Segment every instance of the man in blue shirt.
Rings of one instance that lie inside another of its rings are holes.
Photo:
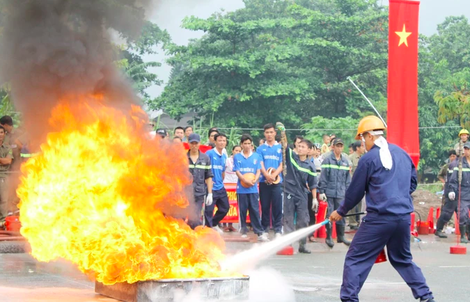
[[[276,132],[273,124],[265,124],[264,129],[265,143],[257,148],[257,151],[261,157],[261,174],[259,187],[259,191],[262,214],[261,222],[264,232],[268,234],[272,218],[272,225],[277,236],[280,236],[282,232],[282,180],[282,151],[281,144],[275,141]],[[268,173],[268,169],[273,168],[273,173]],[[279,182],[275,181],[278,176],[279,178]]]
[[[384,124],[380,119],[374,116],[367,116],[360,121],[358,128],[356,139],[362,139],[368,151],[360,160],[344,199],[339,208],[330,215],[330,221],[339,221],[362,200],[365,191],[366,196],[367,214],[363,219],[347,253],[343,271],[343,282],[340,295],[341,301],[359,301],[358,295],[377,257],[386,245],[389,261],[398,272],[411,289],[415,299],[428,302],[434,301],[432,293],[427,285],[421,269],[413,262],[410,250],[410,213],[414,211],[411,194],[417,188],[417,179],[416,170],[410,156],[401,148],[392,144],[388,144],[383,136]]]
[[[225,176],[225,170],[227,158],[223,151],[227,143],[227,138],[225,134],[221,133],[217,133],[214,138],[215,148],[206,152],[206,155],[210,158],[213,177],[213,201],[212,205],[206,207],[206,217],[208,217],[208,226],[213,228],[222,234],[223,232],[218,226],[221,220],[225,217],[229,210],[229,202],[227,193],[223,183]],[[217,206],[217,211],[215,215],[213,215],[214,207]]]
[[[240,144],[242,148],[242,151],[234,156],[234,166],[233,170],[238,177],[237,188],[236,188],[242,237],[247,237],[248,230],[246,226],[246,222],[247,210],[249,210],[251,224],[253,227],[254,233],[258,235],[258,241],[269,241],[266,234],[263,232],[260,220],[257,183],[260,177],[261,159],[257,153],[252,153],[252,143],[253,141],[250,135],[244,134],[241,138]]]

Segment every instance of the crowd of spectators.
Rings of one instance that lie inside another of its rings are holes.
[[[195,212],[198,219],[192,221],[192,228],[202,224],[221,232],[231,232],[236,231],[232,224],[223,223],[223,219],[229,209],[229,202],[224,187],[227,183],[236,184],[239,222],[238,229],[242,237],[246,237],[250,229],[257,235],[259,241],[269,241],[271,234],[275,237],[285,233],[286,220],[283,216],[286,203],[294,201],[294,194],[286,194],[286,185],[282,183],[285,176],[285,149],[292,150],[292,165],[300,167],[305,161],[309,164],[304,166],[312,171],[311,175],[315,175],[315,183],[308,183],[308,173],[304,176],[299,174],[302,183],[298,196],[304,193],[309,196],[305,201],[305,210],[301,207],[297,209],[296,216],[306,213],[307,224],[314,225],[318,199],[328,202],[328,213],[334,211],[343,197],[360,158],[365,151],[364,144],[360,141],[350,142],[348,153],[344,153],[344,141],[333,134],[324,134],[322,142],[312,142],[299,135],[285,148],[281,148],[281,136],[273,123],[264,126],[264,137],[260,138],[256,147],[253,137],[246,134],[242,135],[239,145],[235,145],[227,152],[227,136],[216,127],[210,128],[207,132],[207,140],[201,143],[201,136],[194,132],[192,127],[176,127],[171,135],[166,129],[160,128],[153,133],[165,139],[187,144],[189,169],[193,177],[193,185]],[[357,230],[360,222],[359,214],[349,217],[349,229]],[[247,210],[250,214],[250,223],[246,221]],[[360,213],[361,209],[360,205],[352,212]],[[349,243],[343,236],[338,242]],[[214,216],[215,205],[218,210]],[[341,222],[339,222],[340,234],[341,236]],[[314,241],[313,235],[308,240]],[[335,170],[335,166],[342,167]],[[305,157],[303,154],[305,144]],[[299,171],[304,171],[301,167]]]

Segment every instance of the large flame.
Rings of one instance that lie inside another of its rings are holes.
[[[134,106],[129,114],[104,106],[99,102],[80,102],[76,106],[64,101],[53,110],[47,142],[41,145],[41,152],[23,165],[22,171],[25,175],[19,188],[22,232],[31,245],[33,256],[42,262],[62,258],[71,260],[84,272],[91,275],[104,284],[112,284],[125,281],[131,283],[143,280],[169,278],[191,278],[223,276],[218,263],[223,259],[224,242],[216,232],[206,228],[190,229],[182,220],[181,210],[189,205],[184,190],[190,183],[186,156],[181,147],[158,139],[145,139],[145,119],[140,107]]]

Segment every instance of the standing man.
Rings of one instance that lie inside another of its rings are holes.
[[[456,200],[457,194],[460,194],[459,223],[459,228],[461,235],[460,243],[470,243],[470,220],[469,216],[470,202],[470,142],[468,142],[463,145],[464,152],[464,156],[461,160],[462,168],[460,172],[460,162],[453,168],[453,172],[450,179],[448,196],[451,201]]]
[[[193,128],[190,126],[188,126],[184,128],[184,135],[183,142],[188,142],[189,137],[193,132]]]
[[[240,230],[243,238],[247,237],[248,230],[246,224],[247,211],[249,210],[251,224],[256,235],[258,235],[258,241],[269,241],[267,234],[263,233],[260,219],[258,193],[257,183],[261,173],[260,156],[256,153],[252,153],[252,143],[253,141],[250,135],[244,134],[241,138],[240,144],[242,148],[242,152],[235,155],[234,158],[234,167],[233,171],[236,172],[238,179],[236,191],[239,209],[239,215],[241,230]]]
[[[454,212],[458,215],[458,210],[457,212],[458,204],[458,200],[450,200],[448,196],[450,190],[449,183],[455,167],[458,167],[459,163],[456,159],[457,157],[455,150],[451,150],[449,153],[449,163],[444,165],[441,169],[438,175],[438,179],[442,181],[444,185],[444,193],[442,197],[442,201],[441,214],[438,219],[436,226],[436,230],[435,235],[441,238],[447,238],[447,235],[443,232],[443,228],[446,223],[451,219]]]
[[[306,140],[302,140],[297,143],[297,154],[288,146],[285,132],[285,128],[283,124],[278,122],[276,126],[281,132],[281,142],[286,151],[285,170],[284,214],[283,219],[286,234],[287,233],[295,232],[295,228],[299,229],[307,227],[309,222],[308,195],[309,191],[314,196],[316,196],[316,191],[317,179],[314,165],[308,160],[307,156],[309,147],[312,143]],[[299,242],[299,253],[304,253],[309,254],[312,252],[306,248],[306,238],[302,238]],[[315,211],[318,206],[318,202],[315,197],[313,200],[312,210]],[[296,228],[294,226],[294,220],[296,220]]]
[[[257,151],[261,158],[261,175],[260,179],[259,190],[262,213],[261,224],[265,233],[269,233],[272,216],[272,226],[277,237],[282,235],[282,189],[282,153],[281,144],[275,141],[276,132],[273,124],[265,124],[264,129],[265,143],[258,147]],[[273,169],[273,173],[268,173],[268,169]],[[279,177],[279,182],[275,183],[275,179]]]
[[[194,217],[190,217],[189,225],[194,229],[196,226],[201,225],[200,219],[204,201],[206,206],[211,206],[213,201],[212,189],[213,187],[211,166],[211,162],[209,158],[206,154],[200,152],[199,148],[200,144],[200,135],[193,133],[189,136],[188,140],[190,148],[187,153],[189,165],[189,170],[192,176],[195,208]],[[212,215],[208,218],[206,213],[204,213],[205,224],[210,226],[209,222],[211,221]]]
[[[365,191],[366,196],[367,214],[353,240],[346,256],[343,272],[343,280],[340,297],[342,301],[359,301],[358,295],[379,253],[387,246],[387,250],[389,261],[412,290],[414,298],[424,302],[434,302],[433,296],[420,269],[412,260],[410,249],[410,213],[414,211],[411,194],[417,188],[417,179],[415,167],[409,155],[401,148],[392,144],[388,144],[383,136],[384,124],[380,119],[374,116],[367,116],[360,121],[358,128],[356,139],[362,139],[368,152],[361,159],[343,201],[337,211],[333,212],[330,216],[330,221],[339,221],[362,200]]]
[[[349,157],[351,164],[351,177],[353,177],[355,171],[358,165],[359,161],[359,160],[365,152],[365,147],[362,141],[355,141],[352,145],[353,151],[354,151]],[[354,215],[349,217],[349,226],[351,230],[357,230],[359,226],[360,222],[360,215]],[[361,212],[362,208],[362,203],[361,201],[351,212],[351,214],[356,214]]]
[[[349,187],[351,180],[349,159],[342,152],[344,147],[344,143],[340,138],[336,138],[333,142],[333,152],[322,161],[320,180],[318,187],[320,194],[320,199],[328,203],[327,218],[333,211],[337,210],[341,202],[345,196],[346,189]],[[348,246],[350,245],[350,241],[344,237],[345,231],[345,222],[343,218],[336,223],[337,239],[337,243],[343,243]],[[327,234],[326,243],[331,249],[334,245],[332,238],[332,228],[330,224],[326,224],[326,228]]]
[[[207,146],[211,146],[213,149],[215,146],[215,136],[220,132],[216,129],[218,128],[212,127],[214,128],[209,129],[208,134],[208,141]]]
[[[12,162],[13,157],[11,148],[6,144],[4,142],[6,132],[4,127],[0,125],[0,218],[6,217],[8,214],[8,206],[9,208],[8,199],[7,176],[8,171]]]
[[[208,226],[213,228],[220,233],[224,233],[218,226],[221,220],[225,217],[229,210],[229,202],[227,193],[223,183],[224,182],[227,157],[223,152],[227,143],[227,139],[226,135],[222,133],[218,133],[215,137],[215,148],[208,151],[206,153],[211,162],[211,168],[213,176],[213,201],[212,205],[206,207],[206,215],[209,219]],[[215,205],[217,208],[217,212],[213,215]]]
[[[179,126],[175,128],[174,133],[174,137],[179,137],[182,141],[184,137],[184,128],[180,126]]]
[[[464,150],[463,151],[463,146],[468,140],[470,132],[466,129],[462,129],[459,133],[460,142],[456,143],[454,147],[455,152],[456,150],[457,156],[463,156]]]
[[[321,169],[321,163],[318,158],[319,157],[319,153],[320,145],[318,144],[314,144],[307,140],[305,140],[308,144],[308,149],[309,147],[308,153],[307,160],[312,164],[315,169],[316,175],[317,180],[318,180],[320,175]],[[309,225],[313,225],[316,223],[315,214],[316,210],[313,210],[314,200],[318,203],[317,196],[316,194],[314,197],[309,189],[308,198],[308,206],[310,219],[309,221]],[[312,236],[308,239],[313,242],[314,241],[313,232]]]

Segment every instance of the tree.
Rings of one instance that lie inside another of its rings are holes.
[[[162,95],[149,105],[154,108],[162,108],[173,117],[178,118],[187,112],[196,111],[198,119],[210,117],[215,111],[215,123],[220,126],[251,127],[278,120],[283,121],[287,127],[297,127],[310,121],[312,116],[321,115],[327,117],[361,116],[369,107],[346,79],[351,76],[364,88],[373,99],[385,104],[387,53],[387,12],[374,1],[358,0],[309,0],[297,1],[245,0],[245,8],[225,15],[216,14],[205,20],[193,17],[184,19],[183,27],[192,30],[203,30],[206,34],[200,39],[194,40],[187,46],[169,46],[170,63],[178,71],[173,74]]]
[[[342,139],[345,143],[347,145],[355,141],[356,131],[356,127],[359,123],[359,119],[354,119],[350,117],[338,118],[333,118],[329,119],[319,116],[317,116],[312,118],[310,123],[307,123],[302,126],[306,131],[305,137],[313,142],[319,143],[322,142],[322,135],[334,133],[337,137]]]
[[[151,102],[151,97],[146,91],[147,88],[154,85],[161,85],[162,81],[158,79],[157,75],[148,69],[152,67],[160,67],[162,63],[156,62],[144,62],[142,56],[146,54],[152,54],[156,53],[156,48],[160,45],[163,49],[171,40],[167,30],[161,30],[157,25],[147,21],[144,25],[141,34],[137,40],[128,40],[128,44],[126,48],[120,51],[120,56],[123,58],[116,63],[131,80],[135,91],[139,94],[145,103]]]
[[[419,102],[420,136],[420,145],[421,157],[419,169],[421,173],[425,171],[435,174],[448,156],[447,152],[452,148],[457,138],[459,122],[457,116],[451,117],[456,109],[455,103],[450,102],[449,96],[454,92],[456,87],[462,88],[463,81],[470,65],[470,51],[467,45],[470,38],[470,27],[467,18],[463,17],[448,17],[442,24],[438,25],[438,32],[430,37],[420,36],[419,69]]]

